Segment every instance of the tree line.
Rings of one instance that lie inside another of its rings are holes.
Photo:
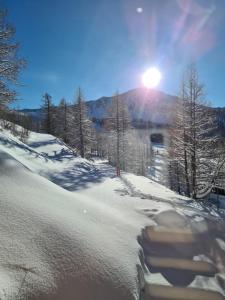
[[[128,171],[138,174],[145,175],[147,174],[148,161],[150,160],[150,143],[144,143],[132,126],[127,106],[118,93],[113,96],[107,112],[107,115],[104,119],[101,127],[98,127],[89,116],[86,103],[80,88],[78,88],[77,95],[74,103],[69,103],[63,98],[57,106],[53,104],[52,98],[47,92],[43,97],[42,106],[41,131],[55,136],[61,139],[83,157],[89,157],[95,155],[107,158],[110,164],[116,167],[116,173],[119,177],[121,170]]]
[[[191,63],[187,68],[182,79],[179,98],[176,104],[174,118],[170,132],[170,145],[168,150],[170,187],[179,193],[184,194],[195,199],[204,197],[211,192],[212,188],[216,186],[223,188],[225,185],[225,144],[221,137],[215,134],[218,130],[217,120],[215,115],[206,102],[204,95],[204,87],[200,82],[195,63]]]

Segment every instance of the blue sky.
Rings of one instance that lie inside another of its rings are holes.
[[[9,13],[8,19],[16,28],[16,40],[21,43],[20,56],[27,59],[27,68],[21,73],[20,80],[21,86],[17,88],[20,100],[15,106],[30,108],[39,107],[42,95],[46,92],[51,94],[56,104],[63,96],[69,101],[73,101],[78,85],[82,88],[86,99],[92,100],[102,96],[110,96],[116,91],[123,92],[141,86],[141,75],[148,67],[156,66],[161,70],[163,78],[158,89],[171,94],[178,94],[179,81],[185,65],[191,60],[197,61],[201,81],[205,84],[206,98],[211,101],[213,106],[225,106],[225,1],[217,0],[121,0],[0,0],[3,7],[8,9]]]

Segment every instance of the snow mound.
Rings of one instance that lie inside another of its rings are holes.
[[[29,170],[6,152],[0,151],[0,179],[1,183],[0,194],[1,215],[0,219],[1,233],[0,262],[1,269],[0,274],[1,285],[0,294],[0,299],[75,299],[117,299],[138,299],[138,281],[137,264],[140,264],[138,258],[139,247],[136,241],[136,231],[130,219],[124,220],[120,214],[115,215],[115,211],[105,206],[104,211],[95,205],[94,201],[82,195],[77,196],[64,190]]]
[[[0,135],[0,221],[1,234],[0,255],[0,299],[5,300],[13,299],[42,300],[116,300],[140,300],[140,290],[142,286],[143,272],[146,272],[140,246],[136,240],[145,226],[155,224],[157,214],[166,210],[174,210],[177,202],[185,206],[187,198],[178,195],[166,188],[145,177],[124,173],[121,178],[115,177],[115,170],[103,161],[90,162],[75,155],[72,150],[58,139],[50,135],[31,132],[26,145],[6,130],[1,130]],[[179,210],[183,213],[184,207],[180,206]],[[162,279],[157,278],[157,283],[161,283]],[[187,211],[193,214],[193,208]],[[200,211],[196,209],[196,213],[201,215]]]
[[[62,187],[69,189],[70,186],[72,190],[78,188],[77,182],[71,180],[71,176],[76,177],[88,175],[92,171],[93,173],[95,169],[92,162],[77,156],[74,150],[70,148],[59,139],[51,135],[42,133],[30,132],[29,136],[26,142],[26,144],[20,141],[19,138],[11,134],[9,130],[3,129],[0,133],[0,149],[7,152],[32,171],[45,177],[58,184],[60,182]],[[17,125],[17,130],[20,130],[20,126]],[[82,187],[84,187],[83,183]]]
[[[159,199],[162,201],[168,202],[172,202],[173,203],[177,201],[180,202],[184,202],[190,199],[184,196],[178,194],[166,187],[146,177],[142,176],[137,176],[133,174],[127,173],[122,176],[126,179],[125,180],[130,184],[130,187],[133,193],[143,197],[151,199],[152,198]]]

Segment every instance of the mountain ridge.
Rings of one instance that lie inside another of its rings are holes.
[[[123,101],[125,101],[128,106],[129,111],[132,119],[142,119],[146,121],[158,122],[163,123],[167,123],[169,120],[163,120],[161,112],[169,107],[176,101],[177,97],[165,93],[161,91],[151,89],[141,88],[136,88],[119,94]],[[106,117],[107,109],[111,102],[113,96],[103,96],[95,100],[90,100],[86,101],[88,108],[90,117],[97,119],[102,119]],[[35,120],[41,119],[41,108],[27,108],[23,109],[18,110],[30,116]]]
[[[123,101],[127,104],[130,115],[133,123],[143,122],[163,126],[170,125],[174,112],[174,106],[179,97],[171,95],[164,92],[158,90],[143,88],[137,88],[125,92],[120,94],[119,95]],[[98,99],[86,101],[87,107],[88,107],[89,115],[95,122],[99,122],[105,118],[106,118],[108,109],[112,100],[113,95],[112,97],[103,96]],[[225,137],[225,107],[210,107],[210,109],[214,111],[217,119],[218,125],[223,136]],[[37,121],[41,119],[41,108],[37,109],[24,109],[19,111],[30,116],[33,120]]]

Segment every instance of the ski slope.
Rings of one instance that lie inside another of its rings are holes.
[[[102,300],[121,300],[140,299],[140,290],[144,285],[143,276],[149,276],[141,258],[141,248],[136,239],[144,226],[155,224],[154,216],[160,212],[170,210],[176,210],[180,213],[188,216],[193,220],[198,219],[200,224],[204,224],[204,212],[200,209],[187,206],[189,200],[146,178],[124,173],[121,179],[115,177],[114,169],[101,160],[91,162],[76,155],[61,141],[50,135],[36,133],[32,132],[26,144],[20,141],[6,130],[0,130],[0,221],[1,235],[0,258],[0,299],[6,299],[91,300],[95,299]],[[192,286],[201,284],[202,288],[222,291],[221,286],[212,278],[205,282],[199,278]],[[161,276],[151,277],[159,282],[164,280]]]

